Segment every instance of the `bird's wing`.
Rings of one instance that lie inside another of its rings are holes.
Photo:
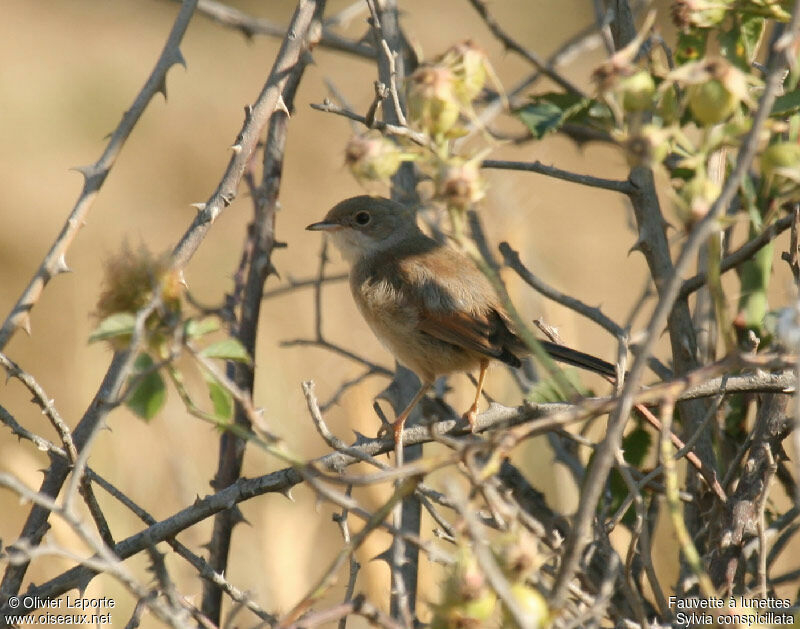
[[[501,308],[496,304],[496,294],[492,286],[467,257],[446,247],[442,247],[422,256],[405,258],[398,261],[398,270],[406,279],[404,286],[407,302],[414,307],[418,315],[417,328],[433,337],[461,348],[517,366],[522,363],[511,351],[520,344],[504,319]]]
[[[496,311],[492,310],[485,315],[458,313],[446,313],[421,309],[418,324],[420,330],[438,339],[459,347],[476,352],[490,358],[494,358],[516,367],[521,365],[520,360],[507,347],[508,343],[503,341],[511,334],[505,327]]]

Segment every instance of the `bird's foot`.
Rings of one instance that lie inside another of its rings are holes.
[[[474,433],[476,428],[476,423],[478,412],[477,404],[473,404],[468,411],[463,414],[462,418],[468,422],[470,427],[470,432]]]

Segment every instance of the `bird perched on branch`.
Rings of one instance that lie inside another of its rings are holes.
[[[521,367],[520,357],[530,352],[517,335],[494,287],[468,256],[425,235],[418,227],[413,210],[388,199],[363,195],[345,200],[334,206],[322,221],[311,224],[305,229],[327,232],[350,266],[350,287],[359,310],[374,333],[399,361],[416,373],[422,382],[421,388],[394,422],[395,441],[399,443],[405,421],[415,406],[438,377],[455,372],[480,370],[474,401],[464,416],[473,428],[488,365],[491,360],[498,360],[513,367]],[[617,370],[610,363],[555,343],[539,341],[547,353],[556,360],[614,378]]]

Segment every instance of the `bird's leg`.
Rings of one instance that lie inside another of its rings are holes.
[[[403,411],[397,416],[393,426],[395,444],[400,445],[401,443],[404,424],[411,412],[432,385],[432,382],[423,382],[419,390],[411,401]]]
[[[474,432],[477,415],[478,406],[482,392],[486,374],[490,360],[481,360],[480,367],[480,371],[476,388],[476,393],[474,401],[470,408],[462,417],[469,422],[471,432]]]

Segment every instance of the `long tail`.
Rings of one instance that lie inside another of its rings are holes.
[[[541,345],[554,360],[616,379],[617,373],[614,365],[597,357],[558,344],[543,340],[540,340]]]

